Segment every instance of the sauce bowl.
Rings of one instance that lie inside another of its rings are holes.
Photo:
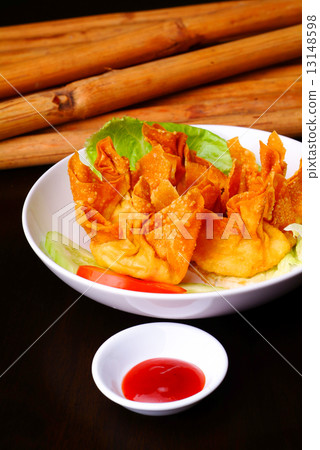
[[[146,415],[168,415],[177,413],[189,408],[214,391],[225,377],[228,366],[228,358],[225,350],[218,340],[211,335],[193,326],[170,322],[156,322],[136,326],[126,329],[114,335],[102,344],[93,358],[92,369],[93,378],[100,391],[110,400],[134,412]],[[134,366],[141,362],[153,358],[173,358],[188,362],[195,365],[202,370],[205,376],[205,385],[201,391],[189,397],[179,400],[160,403],[147,403],[129,400],[124,395],[122,391],[122,381],[127,372]]]

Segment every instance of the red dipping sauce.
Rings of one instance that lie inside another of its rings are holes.
[[[198,393],[203,389],[205,382],[205,376],[202,370],[196,366],[190,363],[176,359],[168,358],[154,358],[142,362],[132,368],[125,376],[122,383],[122,390],[124,395],[127,399],[142,402],[152,402],[150,403],[169,402],[183,399]]]

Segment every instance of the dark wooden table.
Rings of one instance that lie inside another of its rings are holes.
[[[193,408],[180,414],[164,417],[147,417],[130,412],[106,399],[95,386],[91,374],[91,362],[96,349],[113,334],[127,327],[156,320],[115,310],[83,297],[41,337],[42,333],[74,302],[78,294],[53,275],[41,262],[31,249],[24,236],[21,224],[21,211],[25,197],[33,184],[48,167],[36,167],[0,172],[1,212],[2,285],[1,304],[1,374],[34,342],[38,340],[0,379],[1,398],[0,449],[115,449],[144,450],[171,449],[292,450],[301,448],[301,377],[272,347],[237,314],[222,317],[180,322],[192,324],[214,335],[224,346],[228,354],[230,364],[226,378],[216,391]],[[300,372],[301,368],[301,291],[297,289],[287,295],[268,304],[244,313],[247,320]]]

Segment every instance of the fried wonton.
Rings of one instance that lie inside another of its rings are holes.
[[[302,194],[301,171],[301,167],[292,178],[288,180],[282,175],[277,173],[271,173],[269,177],[273,177],[273,183],[275,191],[275,202],[270,223],[271,224],[282,230],[290,224],[293,223],[302,223],[302,206],[301,200]]]
[[[300,166],[294,175],[287,180],[287,185],[288,189],[291,199],[292,205],[296,214],[296,222],[302,224],[302,161],[300,161]]]
[[[145,123],[142,128],[142,132],[146,141],[152,145],[152,150],[138,161],[132,177],[132,181],[133,187],[142,175],[148,182],[152,190],[156,188],[162,180],[169,180],[175,187],[184,174],[185,170],[183,166],[181,157],[187,138],[184,133],[172,133],[167,131],[159,125],[155,125],[151,126]]]
[[[198,156],[187,144],[187,137],[184,133],[167,131],[161,125],[144,123],[142,130],[144,138],[151,146],[151,150],[138,161],[134,171],[130,172],[128,159],[118,155],[109,137],[97,143],[97,157],[94,165],[101,175],[101,179],[86,165],[82,163],[77,153],[70,159],[68,168],[71,187],[76,207],[76,219],[91,238],[90,248],[98,264],[117,272],[139,278],[176,284],[180,283],[186,274],[191,260],[196,262],[201,270],[223,276],[250,278],[277,265],[295,243],[292,233],[283,231],[289,223],[301,223],[302,179],[302,167],[290,178],[286,180],[285,148],[276,132],[270,134],[267,144],[260,143],[261,170],[252,152],[241,146],[238,138],[228,140],[228,146],[232,160],[232,168],[227,176],[208,161]]]
[[[175,187],[167,180],[162,180],[159,184],[156,189],[151,192],[151,201],[155,211],[159,211],[164,208],[168,206],[175,200],[179,197],[179,195]]]
[[[157,144],[151,151],[140,159],[137,164],[132,176],[133,184],[134,186],[142,175],[150,185],[151,189],[155,189],[159,184],[163,180],[169,180],[173,184],[175,184],[175,174],[177,165],[176,156],[166,153],[161,145]]]
[[[214,221],[214,237],[210,240],[206,239],[205,230],[205,225],[201,229],[197,243],[196,249],[193,255],[193,259],[201,269],[207,272],[213,272],[219,275],[250,278],[256,274],[265,271],[274,266],[290,251],[291,246],[289,241],[281,231],[265,222],[262,225],[262,238],[258,237],[251,239],[245,239],[241,233],[240,229],[236,228],[238,234],[229,234],[227,227],[229,222],[227,218]]]
[[[139,180],[135,185],[132,192],[132,202],[134,207],[138,212],[147,213],[154,213],[155,209],[151,202],[151,190],[150,186],[148,182],[144,176],[140,176]]]
[[[202,226],[193,258],[200,268],[208,272],[213,272],[219,275],[249,278],[260,272],[266,271],[279,263],[282,258],[289,252],[292,244],[282,232],[265,220],[270,219],[275,200],[274,188],[271,183],[267,183],[261,192],[248,191],[234,196],[227,202],[228,218],[218,218],[221,220],[214,220],[214,230],[213,237],[208,239],[206,227]]]
[[[124,157],[120,157],[114,148],[110,138],[106,138],[98,143],[97,148],[97,158],[95,164],[95,168],[102,174],[102,180],[87,166],[81,162],[78,153],[75,153],[70,159],[68,167],[69,178],[74,201],[98,210],[104,217],[109,218],[114,209],[119,202],[128,191],[130,187],[130,180],[129,161]]]
[[[227,217],[215,220],[213,240],[206,237],[206,228],[202,226],[193,258],[201,269],[221,275],[250,278],[256,274],[267,270],[278,264],[281,260],[290,250],[295,241],[291,234],[281,232],[289,223],[301,223],[301,168],[289,179],[285,179],[286,167],[284,160],[285,150],[278,135],[274,132],[269,136],[268,145],[260,143],[261,172],[257,168],[253,154],[240,146],[239,140],[235,139],[228,142],[231,155],[234,161],[222,199],[227,198],[226,205]],[[240,178],[237,169],[238,164],[241,168]],[[231,190],[228,186],[231,182]],[[237,195],[237,183],[239,187]]]
[[[237,168],[238,191],[235,193],[235,186],[232,190],[232,194],[227,197],[229,198],[237,193],[241,193],[249,190],[250,183],[252,183],[256,178],[259,172],[259,168],[256,159],[255,155],[249,150],[241,146],[238,136],[227,141],[228,148],[232,159]]]
[[[166,153],[167,153],[181,157],[187,140],[187,135],[181,132],[170,132],[166,130],[160,124],[155,124],[151,126],[144,122],[142,129],[142,133],[146,141],[150,143],[153,147],[158,144],[160,144]]]
[[[240,164],[234,159],[232,167],[226,180],[225,181],[223,191],[221,197],[222,211],[225,211],[228,200],[238,193],[240,191],[240,187],[242,172],[242,168]]]
[[[239,192],[261,192],[265,185],[273,185],[274,202],[273,207],[269,212],[269,218],[265,218],[270,224],[282,230],[291,223],[301,223],[302,217],[301,207],[302,203],[302,187],[301,168],[289,179],[285,179],[287,165],[284,160],[286,151],[278,134],[274,131],[269,136],[267,146],[260,141],[260,152],[261,168],[260,172],[257,165],[254,161],[254,155],[250,152],[242,147],[237,138],[227,141],[232,158],[241,163],[241,167],[242,171]],[[224,192],[223,198],[224,200],[226,195]]]
[[[280,138],[278,134],[274,131],[269,135],[267,146],[273,153],[271,157],[271,161],[268,162],[272,164],[272,169],[278,173],[281,173],[284,177],[286,174],[287,164],[284,160],[286,151]],[[260,148],[260,153],[261,163],[263,167],[264,165],[262,159],[267,155],[262,156]]]
[[[194,189],[171,203],[168,207],[161,211],[161,222],[152,216],[139,227],[129,230],[127,221],[118,222],[119,228],[118,233],[115,237],[115,224],[104,219],[97,226],[94,215],[90,215],[88,209],[79,213],[78,220],[91,236],[90,248],[98,264],[104,267],[109,267],[116,272],[133,276],[138,278],[178,284],[183,278],[187,272],[190,260],[195,247],[201,223],[196,218],[197,212],[202,211],[204,202],[200,192]],[[93,231],[97,230],[96,235]]]
[[[203,160],[200,158],[196,159],[196,153],[190,150],[186,143],[183,151],[183,155],[185,171],[185,175],[178,185],[177,188],[180,195],[187,191],[191,187],[198,182],[199,182],[202,175],[206,172],[210,165],[207,161]]]
[[[180,195],[182,195],[190,189],[195,188],[199,189],[205,200],[205,208],[212,211],[219,212],[221,211],[221,194],[225,188],[227,180],[227,176],[209,162],[197,156],[196,152],[190,150],[186,143],[184,150],[184,154],[185,174],[180,183],[178,184],[177,189]]]

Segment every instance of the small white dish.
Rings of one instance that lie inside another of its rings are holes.
[[[225,350],[218,340],[206,332],[192,326],[176,323],[159,322],[140,325],[126,329],[114,335],[102,344],[93,358],[92,369],[93,378],[100,391],[108,398],[114,402],[134,412],[146,415],[169,415],[177,413],[189,408],[214,391],[225,377],[228,366],[228,358]],[[205,385],[201,391],[189,397],[180,400],[162,403],[145,403],[126,399],[122,391],[122,384],[123,378],[130,369],[144,360],[159,358],[173,358],[185,361],[195,365],[201,369],[205,376]]]
[[[295,268],[290,273],[258,283],[222,291],[193,294],[160,294],[137,292],[119,289],[92,282],[76,275],[56,264],[43,250],[41,245],[48,231],[57,231],[80,245],[89,249],[89,242],[86,234],[76,221],[73,201],[67,169],[69,157],[68,156],[48,170],[35,184],[30,191],[24,204],[22,218],[23,228],[27,239],[32,248],[46,266],[67,284],[79,292],[94,300],[111,307],[131,313],[160,318],[175,319],[193,319],[224,315],[244,310],[261,305],[290,291],[301,283],[301,268]],[[254,152],[259,160],[259,139],[266,143],[270,133],[260,130],[218,125],[196,125],[209,130],[226,139],[239,136],[241,144]],[[287,174],[288,178],[298,169],[302,151],[302,144],[288,137],[280,136],[286,149]]]

